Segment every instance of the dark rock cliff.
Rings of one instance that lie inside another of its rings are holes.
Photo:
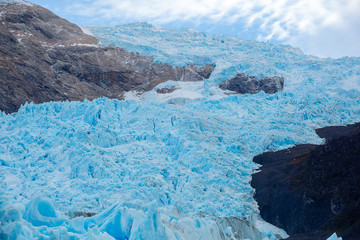
[[[232,78],[226,81],[222,82],[219,86],[221,89],[234,91],[241,94],[247,94],[245,93],[255,94],[261,92],[259,91],[264,91],[265,93],[272,94],[283,90],[284,82],[284,78],[278,76],[261,78],[257,78],[253,76],[249,76],[243,73],[238,73]]]
[[[117,47],[99,47],[93,44],[99,43],[97,39],[83,33],[79,27],[57,16],[51,12],[37,5],[8,4],[0,6],[1,17],[0,26],[0,110],[8,113],[17,111],[21,104],[31,101],[37,103],[52,101],[77,100],[92,99],[104,96],[111,98],[123,99],[123,94],[127,91],[133,90],[141,92],[150,90],[158,84],[169,80],[182,81],[200,81],[209,78],[215,66],[214,65],[177,67],[160,63],[155,63],[152,58],[132,53]]]
[[[326,139],[326,143],[322,145],[299,145],[292,148],[276,152],[268,152],[255,157],[254,161],[262,165],[261,172],[254,174],[251,184],[256,189],[255,198],[259,205],[261,216],[267,221],[284,229],[290,235],[290,239],[325,239],[335,232],[345,240],[359,239],[360,233],[360,123],[343,127],[329,127],[316,130],[319,136]]]

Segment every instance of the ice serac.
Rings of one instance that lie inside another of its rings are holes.
[[[111,98],[123,99],[123,93],[131,90],[141,92],[152,90],[158,84],[169,80],[180,81],[201,81],[209,77],[216,66],[210,64],[201,66],[192,65],[180,67],[156,62],[152,58],[129,52],[119,47],[97,47],[98,40],[94,37],[83,33],[79,27],[57,16],[48,10],[34,4],[0,4],[1,17],[0,33],[0,110],[7,112],[17,111],[19,107],[27,101],[38,103],[53,101],[76,100],[92,99],[104,96]]]
[[[272,94],[283,90],[284,82],[284,78],[277,76],[271,77],[257,78],[254,76],[249,76],[243,73],[239,73],[230,79],[221,83],[219,87],[224,90],[229,90],[234,91],[241,94],[247,94],[245,93],[255,94],[261,92],[259,91],[264,91],[265,93]]]
[[[337,234],[335,233],[331,235],[327,240],[342,240],[342,238],[337,236]]]

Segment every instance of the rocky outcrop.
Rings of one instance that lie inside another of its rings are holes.
[[[124,92],[132,90],[141,92],[150,90],[160,83],[170,80],[181,81],[201,81],[205,78],[209,78],[215,66],[214,65],[177,67],[160,63],[155,63],[151,57],[142,56],[117,47],[97,47],[98,40],[94,37],[84,34],[79,27],[57,16],[51,12],[39,6],[30,4],[0,4],[1,19],[0,24],[0,110],[10,113],[18,110],[21,104],[31,101],[35,103],[54,101],[94,99],[103,96],[111,98],[123,99]]]
[[[26,44],[31,42],[35,42],[41,45],[52,46],[64,45],[66,46],[74,44],[95,44],[99,42],[95,37],[84,34],[78,26],[69,22],[66,20],[59,17],[43,7],[33,4],[0,4],[1,17],[2,27],[6,29],[0,32],[10,32],[18,42]]]
[[[327,127],[316,131],[319,136],[326,139],[326,145],[301,145],[281,151],[264,153],[254,158],[255,162],[263,165],[260,172],[253,175],[251,185],[256,189],[255,198],[259,205],[261,216],[267,221],[285,230],[292,237],[288,239],[325,239],[335,232],[344,239],[358,239],[360,233],[360,123],[343,127]]]
[[[178,89],[176,86],[172,86],[170,87],[166,87],[158,89],[155,91],[159,94],[166,94],[171,93]]]
[[[284,82],[284,78],[277,76],[271,77],[257,78],[253,76],[249,76],[243,73],[238,73],[232,78],[226,81],[222,82],[219,86],[221,89],[234,91],[241,94],[247,94],[245,93],[255,94],[261,92],[259,91],[264,91],[265,93],[272,94],[283,90]]]

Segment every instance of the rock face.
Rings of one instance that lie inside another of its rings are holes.
[[[160,89],[157,89],[157,93],[160,94],[164,94],[171,93],[178,89],[177,87],[173,86],[169,87],[165,87]]]
[[[232,78],[226,81],[222,82],[219,86],[221,89],[234,91],[241,94],[247,94],[245,93],[255,94],[260,92],[261,90],[268,94],[272,94],[277,92],[283,90],[284,82],[284,78],[278,76],[261,78],[257,78],[253,76],[249,76],[243,73],[238,73]]]
[[[253,175],[252,185],[256,190],[255,198],[259,204],[261,215],[265,220],[284,229],[292,237],[288,239],[325,239],[335,232],[344,239],[358,239],[360,232],[360,123],[343,127],[329,127],[316,130],[319,136],[326,139],[326,145],[301,145],[281,151],[265,153],[255,157],[254,161],[263,165],[260,172]]]
[[[94,99],[102,96],[121,99],[126,91],[148,91],[160,83],[170,80],[181,81],[201,81],[205,78],[209,78],[215,66],[214,65],[177,67],[160,63],[154,63],[153,58],[131,53],[117,47],[99,47],[95,45],[99,41],[94,37],[84,34],[79,27],[57,16],[51,12],[39,6],[30,4],[0,4],[1,19],[0,24],[0,110],[8,113],[17,111],[19,107],[27,101],[38,103],[54,101]]]

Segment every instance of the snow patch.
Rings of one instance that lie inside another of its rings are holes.
[[[203,82],[180,82],[171,80],[164,83],[158,85],[151,91],[146,92],[142,93],[132,91],[125,93],[125,100],[138,100],[142,101],[161,102],[165,103],[170,101],[170,102],[174,99],[184,98],[185,99],[194,100],[203,98],[204,84]],[[176,89],[169,93],[158,93],[158,89],[159,90],[165,88],[172,88]]]
[[[95,38],[95,36],[91,31],[91,29],[83,26],[79,26],[84,34],[91,35],[89,36],[94,36]]]
[[[358,75],[353,75],[355,76],[344,77],[343,80],[343,84],[342,88],[345,90],[349,91],[350,90],[356,90],[360,91],[360,76]]]

